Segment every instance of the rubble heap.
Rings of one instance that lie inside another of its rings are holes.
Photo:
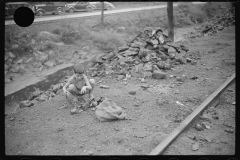
[[[226,27],[228,27],[234,25],[235,25],[235,12],[234,8],[232,8],[228,10],[220,13],[214,16],[215,17],[208,22],[209,23],[204,24],[200,27],[194,32],[190,32],[192,33],[187,37],[191,38],[194,38],[204,36],[210,36],[217,33],[217,32],[222,30]]]
[[[189,51],[187,47],[183,45],[178,46],[172,42],[167,36],[163,34],[163,30],[160,28],[152,29],[154,28],[147,27],[129,43],[119,48],[113,52],[105,56],[99,58],[94,62],[92,67],[88,71],[89,75],[93,77],[98,76],[114,75],[118,75],[119,80],[125,76],[131,76],[139,78],[145,78],[149,77],[152,78],[161,79],[166,78],[164,71],[172,69],[174,65],[184,64],[194,62],[194,60],[190,58],[186,57],[186,52]]]

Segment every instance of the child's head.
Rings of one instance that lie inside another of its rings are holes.
[[[85,70],[83,65],[81,64],[77,64],[75,65],[74,66],[74,74],[78,77],[80,77],[84,74]]]

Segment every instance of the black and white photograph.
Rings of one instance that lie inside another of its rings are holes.
[[[57,2],[49,1],[43,2],[25,1],[17,2],[2,2],[5,6],[5,50],[4,59],[5,96],[4,115],[5,155],[30,156],[102,156],[135,155],[139,156],[148,155],[223,155],[234,156],[236,152],[235,73],[236,46],[235,12],[236,2],[183,2],[137,1],[133,2],[91,1]]]

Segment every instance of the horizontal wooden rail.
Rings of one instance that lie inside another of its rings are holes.
[[[230,85],[234,82],[235,78],[235,73],[225,82],[213,93],[199,106],[178,126],[169,136],[165,139],[155,148],[148,154],[151,155],[159,155],[172,143],[174,139],[178,137],[195,118],[205,109],[214,101],[218,98],[221,93]]]

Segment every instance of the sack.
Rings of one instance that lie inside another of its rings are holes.
[[[122,110],[119,106],[118,107],[114,101],[108,98],[105,98],[105,100],[101,102],[97,107],[96,105],[96,109],[95,114],[100,121],[108,121],[120,119],[124,119],[126,116],[126,114],[124,110]]]

